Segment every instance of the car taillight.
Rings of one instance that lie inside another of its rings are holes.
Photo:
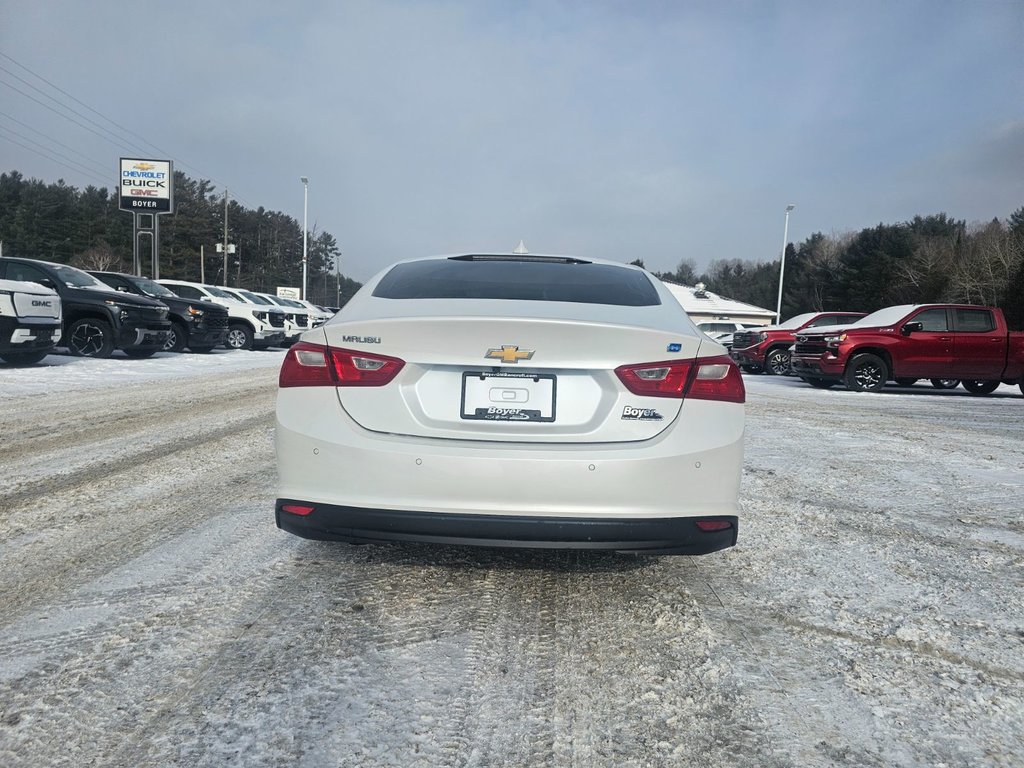
[[[404,365],[404,361],[397,358],[351,350],[332,348],[322,345],[300,342],[290,348],[283,362],[279,377],[279,387],[332,386],[336,387],[353,386],[381,386],[391,382]]]
[[[718,356],[693,360],[677,360],[621,366],[614,371],[628,390],[638,395],[656,397],[689,398],[739,403],[745,402],[745,388],[738,368],[728,356]]]

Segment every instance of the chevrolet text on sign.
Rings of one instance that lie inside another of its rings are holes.
[[[121,158],[119,178],[119,209],[143,213],[167,213],[173,211],[173,175],[172,162],[165,160],[148,160],[128,158]]]

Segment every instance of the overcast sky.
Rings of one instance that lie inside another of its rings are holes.
[[[531,251],[629,260],[642,257],[649,269],[669,270],[686,257],[702,268],[715,258],[776,259],[782,246],[785,205],[793,202],[788,241],[942,212],[971,221],[1004,218],[1024,204],[1024,2],[1017,0],[898,2],[409,2],[112,2],[0,0],[0,167],[52,182],[113,187],[120,155],[172,160],[191,177],[209,178],[245,204],[302,216],[302,174],[309,177],[309,224],[334,233],[343,252],[342,272],[362,281],[395,260],[434,253],[513,249],[521,238]],[[78,112],[77,125],[39,104],[56,105],[33,86]]]

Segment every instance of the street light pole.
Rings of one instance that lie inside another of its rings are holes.
[[[785,210],[785,216],[784,235],[782,247],[779,284],[776,317],[776,324],[781,323],[781,308],[786,249],[788,240],[788,224],[790,212],[795,208],[794,204],[788,204]]]
[[[307,300],[307,240],[308,192],[308,177],[302,176],[300,179],[304,186],[304,202],[303,225],[303,240],[302,263],[302,299]]]

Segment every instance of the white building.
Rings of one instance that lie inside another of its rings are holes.
[[[668,281],[663,281],[670,291],[694,322],[698,324],[717,320],[730,321],[747,325],[771,325],[775,320],[775,312],[770,310],[723,297],[709,291],[700,283],[693,287],[676,284]]]

